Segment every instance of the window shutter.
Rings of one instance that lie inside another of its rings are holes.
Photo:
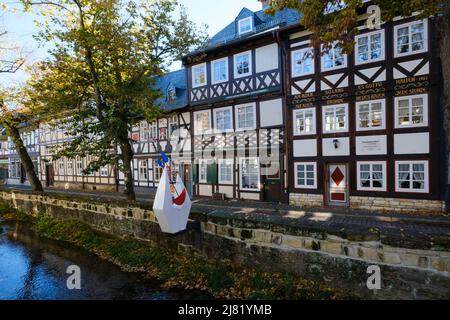
[[[218,183],[217,170],[217,166],[215,162],[211,163],[208,163],[207,168],[207,180],[208,184],[216,184]]]
[[[194,164],[192,167],[192,174],[193,182],[194,184],[198,183],[198,164]]]

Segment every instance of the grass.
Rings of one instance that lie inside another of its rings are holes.
[[[41,213],[32,221],[35,231],[39,236],[56,240],[72,243],[120,266],[126,271],[134,272],[139,271],[163,281],[163,287],[169,288],[174,287],[203,290],[208,292],[217,298],[234,299],[340,299],[353,298],[347,293],[339,292],[322,284],[297,277],[290,274],[261,272],[255,269],[239,266],[223,261],[212,261],[196,255],[185,255],[171,249],[160,247],[155,247],[147,243],[131,239],[121,239],[95,231],[85,224],[72,220],[59,220],[52,218],[46,214]],[[0,215],[7,215],[15,220],[24,219],[23,214],[9,208],[0,207]]]

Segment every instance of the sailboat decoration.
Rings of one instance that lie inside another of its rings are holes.
[[[162,160],[157,160],[158,165],[164,169],[157,189],[153,207],[153,211],[154,211],[161,229],[165,233],[173,234],[186,230],[188,219],[192,203],[185,186],[178,173],[175,180],[173,180],[171,161],[164,152],[161,152],[162,156]]]

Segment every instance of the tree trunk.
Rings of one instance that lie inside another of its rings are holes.
[[[135,201],[136,199],[133,182],[133,173],[131,164],[134,154],[131,144],[128,138],[120,143],[121,153],[121,157],[123,164],[123,169],[125,184],[125,188],[124,193],[127,197],[127,199],[131,201]]]
[[[33,191],[42,192],[43,188],[41,183],[35,171],[33,163],[31,159],[20,135],[19,129],[14,124],[5,125],[8,134],[11,138],[15,145],[17,153],[18,153],[23,167],[25,170],[29,182]]]
[[[443,124],[445,133],[446,158],[448,163],[450,148],[450,1],[443,1],[443,16],[439,19],[440,41],[440,57],[442,66],[443,86],[443,93],[441,102],[443,113]],[[449,186],[450,182],[447,177],[447,192],[446,196],[447,202],[447,210],[449,210],[450,201]]]

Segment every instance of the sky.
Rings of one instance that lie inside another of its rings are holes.
[[[261,3],[257,0],[226,0],[222,1],[212,0],[179,0],[179,3],[186,7],[190,19],[198,24],[208,24],[210,36],[212,36],[233,21],[243,7],[247,8],[254,11],[261,9]],[[27,59],[29,64],[45,59],[47,56],[48,47],[41,46],[34,40],[33,36],[37,31],[34,21],[36,17],[29,13],[23,13],[18,10],[15,12],[2,12],[0,15],[0,29],[8,30],[8,42],[13,42],[22,48],[26,53]],[[0,84],[7,86],[14,83],[23,83],[27,77],[25,72],[18,72],[17,74],[11,75],[1,75]],[[5,3],[12,7],[20,8],[20,6],[14,4],[18,1],[12,0],[0,0],[0,3]],[[177,62],[172,65],[170,69],[175,70],[181,67],[181,63]]]

